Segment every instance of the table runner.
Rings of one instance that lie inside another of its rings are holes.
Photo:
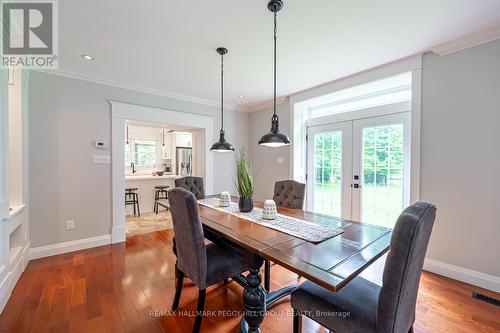
[[[206,199],[197,200],[199,204],[215,209],[226,212],[230,214],[250,221],[291,235],[311,242],[320,242],[338,235],[344,232],[342,229],[331,226],[322,225],[280,214],[278,214],[276,219],[272,220],[267,220],[262,218],[262,209],[255,206],[252,212],[244,213],[239,211],[238,204],[232,201],[230,207],[224,207],[220,206],[220,198],[208,198]]]

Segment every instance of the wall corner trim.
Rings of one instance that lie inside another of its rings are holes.
[[[64,242],[52,244],[49,245],[31,248],[30,251],[29,259],[32,260],[55,255],[60,254],[91,248],[111,244],[111,234],[106,234],[108,235],[104,235],[87,238]]]
[[[495,276],[488,274],[449,264],[439,261],[427,258],[426,257],[424,264],[424,270],[444,276],[453,279],[470,284],[486,289],[499,293],[500,293],[500,277]]]

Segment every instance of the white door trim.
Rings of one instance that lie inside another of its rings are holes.
[[[207,193],[213,193],[213,183],[214,175],[213,158],[209,150],[207,143],[211,141],[213,133],[214,123],[214,117],[149,107],[124,103],[113,101],[109,101],[111,105],[112,129],[112,218],[113,222],[112,233],[112,243],[124,242],[126,237],[125,222],[125,206],[124,199],[125,183],[124,150],[125,142],[124,131],[125,121],[141,121],[153,123],[166,124],[200,128],[205,130],[205,172],[204,176],[206,189]]]

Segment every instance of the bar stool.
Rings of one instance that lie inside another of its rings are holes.
[[[159,206],[163,207],[167,210],[169,210],[168,199],[168,189],[171,187],[167,185],[157,185],[159,186],[155,186],[155,196],[154,211],[157,215],[159,211]]]
[[[134,211],[134,215],[136,215],[140,216],[139,202],[138,198],[138,194],[137,192],[138,188],[126,188],[125,191],[125,205],[133,205]]]

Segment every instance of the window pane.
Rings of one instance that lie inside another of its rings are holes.
[[[363,165],[362,213],[362,221],[368,223],[380,225],[389,227],[393,227],[403,207],[403,124],[389,125],[372,127],[363,129],[363,149],[362,153]]]
[[[315,118],[372,107],[391,104],[411,100],[411,84],[412,76],[410,71],[402,74],[364,84],[337,91],[322,97],[315,106],[310,109],[310,118]]]
[[[135,140],[135,163],[137,166],[141,166],[154,167],[156,164],[156,141],[148,140]]]
[[[315,183],[314,192],[314,206],[313,211],[320,213],[341,217],[341,207],[342,159],[342,134],[339,130],[334,132],[315,134],[314,139]]]

